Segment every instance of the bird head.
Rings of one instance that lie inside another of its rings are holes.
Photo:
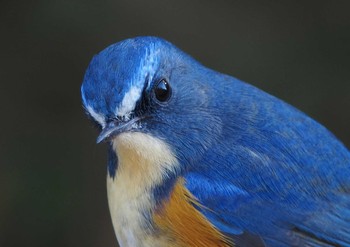
[[[211,146],[221,128],[219,112],[215,110],[215,85],[210,81],[213,73],[170,43],[162,39],[153,37],[139,37],[119,42],[108,47],[93,58],[86,72],[81,89],[83,104],[89,117],[100,127],[101,132],[97,139],[98,143],[104,141],[109,142],[123,133],[143,133],[163,141],[169,145],[177,157],[187,161],[193,160]]]

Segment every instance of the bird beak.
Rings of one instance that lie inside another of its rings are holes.
[[[103,128],[96,141],[97,143],[101,143],[102,141],[106,141],[120,133],[127,131],[128,131],[135,128],[135,123],[141,118],[134,117],[134,118],[127,121],[114,120],[107,123],[105,127]]]

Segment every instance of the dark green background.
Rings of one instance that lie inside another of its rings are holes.
[[[1,118],[0,161],[0,246],[85,246],[117,246],[109,215],[105,190],[106,152],[104,145],[95,145],[96,132],[85,118],[80,101],[80,85],[85,70],[92,56],[108,45],[126,38],[139,35],[156,35],[166,38],[211,68],[230,74],[249,82],[279,97],[301,109],[328,127],[349,147],[350,143],[350,15],[350,1],[209,1],[194,1],[180,0],[176,1],[58,0],[43,0],[39,1],[9,1],[1,3],[0,12],[1,49],[0,68],[0,114]]]

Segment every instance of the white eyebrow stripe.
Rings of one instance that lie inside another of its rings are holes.
[[[147,83],[147,89],[152,80],[157,68],[159,62],[157,58],[159,51],[152,45],[146,52],[144,57],[145,58],[141,59],[139,68],[136,74],[130,83],[132,84],[129,91],[125,94],[123,99],[121,103],[116,107],[115,111],[115,115],[123,118],[124,119],[128,119],[131,113],[135,110],[136,104],[140,99],[142,95],[142,91],[144,88],[144,84],[148,75],[149,77]]]
[[[118,108],[117,116],[128,118],[128,115],[135,109],[136,103],[140,98],[141,96],[142,87],[132,86],[127,94],[126,93],[119,107]]]
[[[95,112],[91,106],[87,106],[86,109],[88,111],[92,118],[94,118],[102,127],[103,129],[106,125],[106,122],[104,116],[102,114]]]

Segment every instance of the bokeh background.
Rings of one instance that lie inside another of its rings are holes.
[[[86,68],[93,55],[110,44],[129,37],[141,35],[154,35],[166,38],[208,66],[251,83],[291,103],[322,123],[335,133],[346,146],[350,147],[350,1],[290,1],[198,0],[156,1],[126,0],[25,0],[19,1],[2,1],[0,9],[0,42],[1,46],[0,75],[0,246],[52,246],[85,246],[117,246],[108,211],[105,186],[106,160],[106,146],[94,144],[97,133],[84,116],[80,99],[80,85]]]

